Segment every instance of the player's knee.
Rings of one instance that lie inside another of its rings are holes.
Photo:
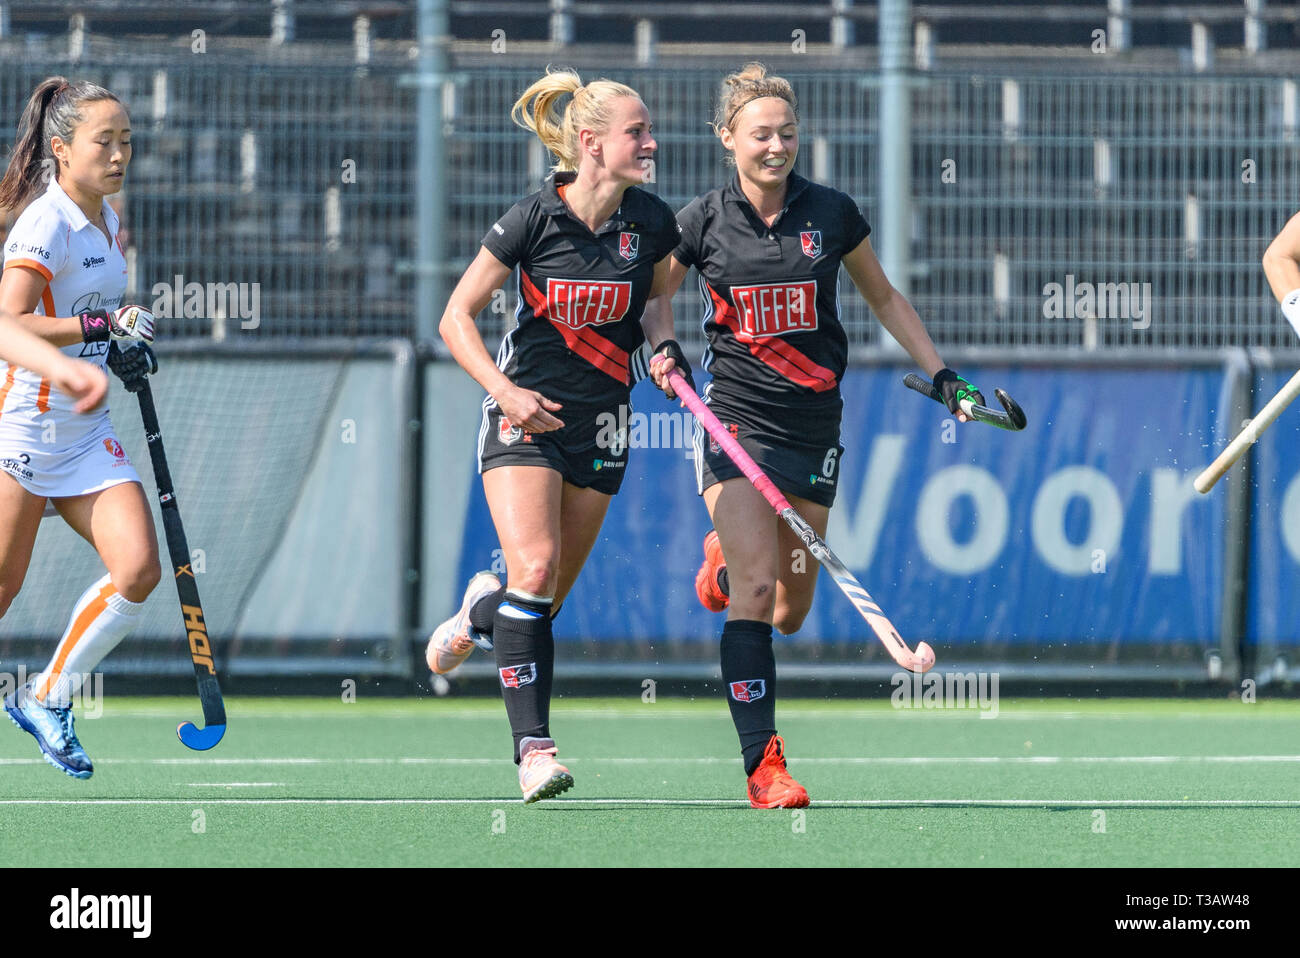
[[[159,561],[155,558],[151,561],[145,561],[130,569],[115,573],[112,577],[115,588],[123,597],[132,602],[144,602],[161,580],[162,573]]]
[[[554,593],[558,576],[558,564],[553,557],[547,556],[525,561],[518,573],[509,575],[509,588],[520,590],[536,595],[550,595]]]
[[[785,604],[777,607],[774,614],[773,623],[775,629],[783,635],[789,635],[799,630],[811,607],[806,605],[796,606]]]

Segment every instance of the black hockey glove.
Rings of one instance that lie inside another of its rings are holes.
[[[656,360],[673,358],[676,368],[695,392],[695,386],[690,365],[677,341],[671,339],[663,342],[657,347],[651,359],[652,367]]]
[[[983,396],[978,389],[949,368],[943,368],[933,378],[933,384],[951,413],[964,412],[959,404],[966,399],[978,405],[983,406],[987,405]]]
[[[123,349],[116,340],[110,343],[107,358],[107,365],[122,382],[128,392],[139,392],[143,387],[147,376],[156,373],[158,369],[157,360],[151,348],[143,342],[130,348]]]

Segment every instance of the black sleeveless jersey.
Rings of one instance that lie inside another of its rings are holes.
[[[837,435],[842,404],[838,386],[847,362],[847,338],[840,321],[837,285],[841,257],[855,248],[870,234],[870,227],[850,196],[790,173],[785,207],[769,228],[743,194],[736,176],[728,185],[698,197],[677,214],[682,241],[673,254],[682,265],[696,267],[705,308],[704,328],[709,344],[703,367],[714,376],[707,395],[711,406],[720,406],[774,435],[794,442],[821,441],[824,429],[809,427],[832,418],[833,435]]]
[[[679,231],[670,207],[658,197],[634,186],[626,189],[619,209],[594,233],[571,213],[557,190],[576,179],[576,173],[560,172],[547,177],[541,190],[520,201],[489,229],[481,244],[506,266],[518,268],[519,301],[516,327],[503,339],[496,363],[517,387],[537,390],[554,401],[575,405],[602,405],[626,401],[631,383],[632,355],[645,340],[640,322],[652,283],[655,265],[679,243]]]

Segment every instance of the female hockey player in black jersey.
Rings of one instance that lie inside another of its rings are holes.
[[[708,344],[704,368],[713,374],[703,397],[713,412],[816,531],[824,537],[839,474],[841,403],[839,383],[847,362],[847,339],[839,318],[837,280],[841,263],[884,327],[932,378],[960,420],[959,399],[983,400],[975,388],[946,369],[915,311],[886,278],[867,238],[870,228],[850,196],[807,180],[793,172],[799,145],[795,98],[789,83],[753,63],[724,80],[713,126],[737,172],[727,185],[695,199],[678,214],[682,242],[673,253],[667,290],[675,293],[692,265],[699,273]],[[752,807],[804,807],[809,794],[786,770],[783,739],[776,734],[773,624],[783,635],[797,631],[811,607],[817,574],[816,562],[792,566],[791,558],[803,545],[740,471],[697,424],[695,456],[698,483],[715,528],[704,539],[705,561],[695,580],[701,602],[712,611],[729,610],[721,641],[722,677],[741,744]],[[660,384],[667,369],[655,364],[651,373]]]
[[[666,293],[669,254],[679,240],[672,208],[637,185],[646,181],[656,148],[646,107],[633,89],[604,79],[583,85],[575,72],[550,72],[524,92],[512,110],[516,122],[535,133],[559,162],[540,190],[517,203],[485,234],[480,251],[453,292],[439,328],[455,359],[486,391],[477,453],[486,496],[505,559],[507,580],[503,587],[494,574],[482,571],[470,580],[460,610],[433,633],[426,656],[434,673],[448,673],[472,652],[475,633],[490,635],[514,741],[524,802],[549,798],[572,786],[572,775],[558,762],[548,723],[553,666],[552,616],[573,584],[596,539],[612,495],[618,491],[627,461],[627,438],[600,427],[627,402],[635,364],[646,362],[639,349],[646,341],[690,375],[673,337],[670,298]],[[517,326],[504,338],[494,363],[473,321],[517,266],[520,301]]]

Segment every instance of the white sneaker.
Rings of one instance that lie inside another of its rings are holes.
[[[542,799],[555,797],[573,786],[575,781],[569,770],[556,760],[557,750],[553,739],[545,738],[526,737],[520,742],[521,760],[519,767],[519,779],[525,805]]]
[[[444,622],[433,632],[426,649],[426,661],[433,674],[446,674],[458,667],[473,651],[475,644],[469,613],[472,606],[482,598],[501,588],[498,576],[489,571],[481,571],[473,576],[468,583],[460,609],[456,614]]]

